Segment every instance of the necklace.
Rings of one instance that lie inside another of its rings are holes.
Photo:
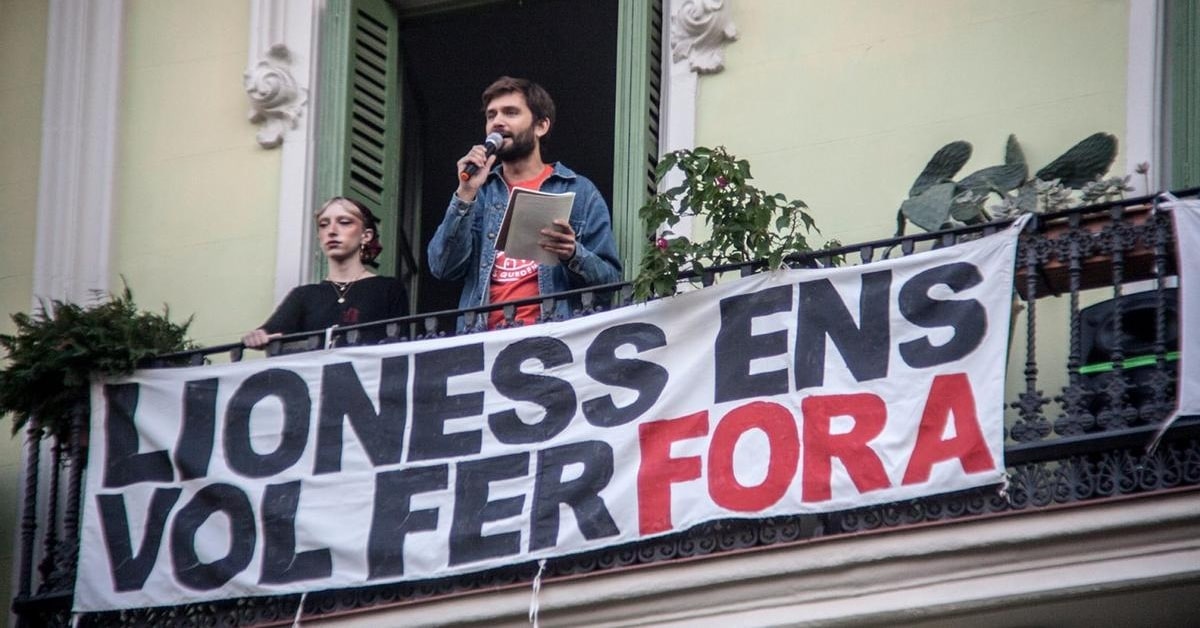
[[[344,282],[340,282],[329,280],[337,295],[337,302],[341,304],[345,303],[346,297],[351,289],[362,277],[361,275],[355,279]]]

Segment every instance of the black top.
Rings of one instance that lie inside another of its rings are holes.
[[[266,332],[288,334],[306,331],[322,330],[335,325],[344,326],[383,320],[405,316],[409,313],[407,292],[402,282],[393,277],[374,276],[354,281],[344,294],[345,303],[338,303],[339,294],[334,285],[328,281],[300,286],[292,290],[262,327]],[[383,338],[382,328],[378,334],[367,334]]]

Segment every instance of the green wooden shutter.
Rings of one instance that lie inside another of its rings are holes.
[[[321,19],[321,52],[317,131],[316,190],[318,205],[330,197],[340,195],[360,201],[382,219],[381,232],[384,251],[379,260],[381,274],[396,275],[396,249],[404,244],[394,241],[398,217],[400,122],[399,74],[400,70],[398,20],[393,7],[385,0],[329,0]],[[319,262],[313,266],[324,275],[324,256],[317,250]]]
[[[1179,189],[1200,186],[1200,0],[1174,0],[1167,4],[1168,53],[1169,73],[1169,146],[1170,174],[1169,189]]]
[[[627,278],[634,277],[642,257],[645,240],[637,210],[654,191],[654,174],[659,154],[659,112],[662,64],[662,0],[620,0],[618,11],[617,71],[613,195],[613,228]]]

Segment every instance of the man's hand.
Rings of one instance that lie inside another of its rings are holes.
[[[458,160],[455,175],[459,182],[456,194],[460,200],[468,203],[474,201],[477,191],[485,182],[489,171],[495,161],[495,155],[487,156],[485,146],[476,144],[468,153]],[[459,177],[469,163],[475,164],[479,169],[468,180],[462,181]]]
[[[553,221],[554,228],[545,228],[540,231],[541,238],[539,242],[542,249],[554,254],[562,261],[570,260],[576,253],[575,233],[567,221],[563,219],[557,219]]]
[[[270,343],[270,341],[283,335],[280,333],[270,334],[265,330],[260,328],[243,335],[242,342],[246,347],[254,349],[260,349]]]

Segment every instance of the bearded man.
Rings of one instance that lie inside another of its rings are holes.
[[[621,264],[617,254],[608,207],[593,183],[560,163],[544,163],[541,146],[555,119],[554,102],[544,88],[528,80],[505,76],[496,80],[482,94],[486,132],[499,134],[504,140],[491,156],[483,145],[476,145],[457,162],[456,176],[468,172],[460,180],[443,219],[427,249],[428,266],[434,277],[446,280],[465,280],[458,307],[467,308],[616,282],[621,279]],[[533,261],[507,258],[495,245],[511,189],[520,187],[554,193],[575,192],[569,220],[555,220],[552,227],[540,230],[540,247],[556,256],[561,263],[544,266]],[[540,314],[540,304],[518,307],[515,319],[526,324],[534,323]],[[504,320],[501,311],[492,311],[487,324],[491,329]],[[565,316],[570,312],[568,302],[560,299],[555,314]]]

